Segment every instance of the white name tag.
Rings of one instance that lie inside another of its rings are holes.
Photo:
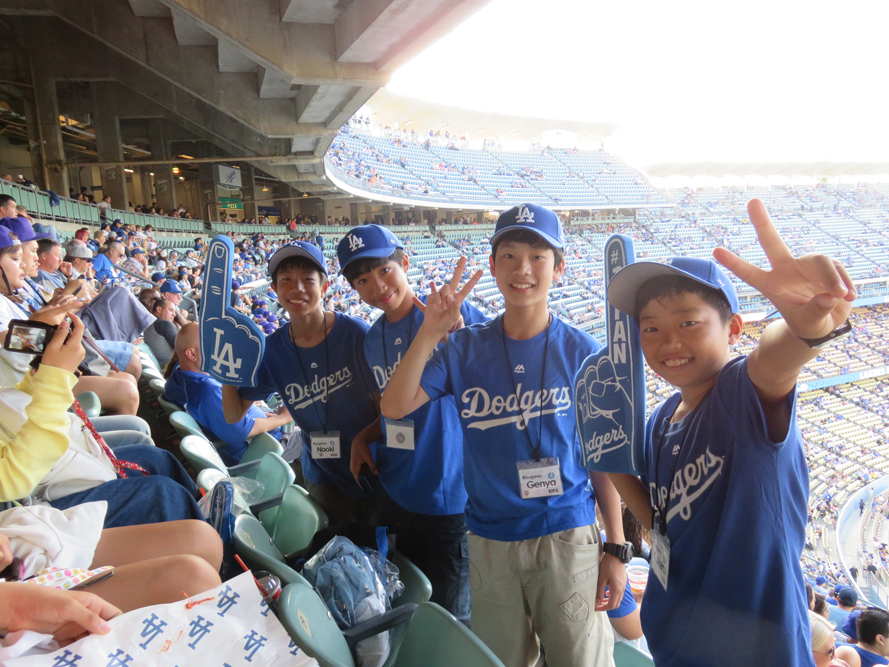
[[[414,429],[414,423],[410,420],[392,420],[386,419],[387,441],[387,447],[406,450],[415,450]]]
[[[316,431],[310,434],[311,440],[311,453],[313,459],[340,459],[340,433],[337,431],[332,431],[325,433]]]
[[[525,498],[533,498],[563,495],[563,488],[559,462],[559,458],[545,458],[538,462],[533,460],[517,462],[519,479],[520,497]]]
[[[657,526],[649,533],[652,539],[651,562],[651,568],[666,592],[668,583],[670,548],[669,538],[665,535],[662,535]]]

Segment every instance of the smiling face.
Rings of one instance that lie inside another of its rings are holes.
[[[404,254],[401,265],[393,260],[376,267],[358,275],[352,282],[352,287],[356,290],[363,301],[373,307],[380,309],[389,316],[395,316],[389,321],[396,321],[403,315],[405,310],[409,311],[413,306],[413,292],[409,285],[407,278],[407,271],[409,267],[409,258]]]
[[[293,263],[276,270],[273,286],[278,297],[279,303],[292,318],[304,317],[321,308],[321,301],[329,286],[329,282],[323,273],[307,264]]]
[[[712,387],[720,371],[730,358],[730,346],[737,342],[741,332],[742,322],[739,314],[732,315],[728,322],[723,322],[719,311],[697,294],[683,292],[650,300],[640,311],[638,321],[641,333],[642,350],[649,367],[671,384],[681,390],[685,399],[686,391],[701,397]]]
[[[564,260],[554,267],[555,260],[553,250],[549,248],[538,248],[523,242],[504,240],[498,244],[495,253],[489,260],[491,272],[507,306],[515,308],[541,307],[546,309],[548,292],[553,280],[560,279],[564,270]]]

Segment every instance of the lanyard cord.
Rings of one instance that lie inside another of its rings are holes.
[[[547,325],[541,377],[540,390],[538,397],[541,397],[540,413],[538,416],[539,423],[538,445],[535,447],[530,435],[524,412],[519,413],[530,446],[532,451],[532,455],[535,462],[540,462],[541,458],[540,454],[542,446],[542,428],[543,416],[542,397],[545,386],[545,376],[547,361],[550,328],[553,319],[550,313]],[[514,390],[514,394],[521,410],[520,403],[521,401],[518,395],[518,390],[513,373],[513,367],[510,360],[505,331],[505,326],[503,323],[503,316],[501,315],[501,324],[500,331],[506,359],[508,377],[512,380]],[[529,408],[529,413],[533,406],[532,404]]]
[[[388,385],[389,377],[389,367],[385,332],[386,324],[386,315],[382,314],[382,325],[381,327],[384,362],[386,367],[385,371],[386,377],[386,385]],[[410,318],[408,333],[408,339],[407,344],[409,347],[412,341],[414,321],[414,311],[413,307],[409,314],[406,316]]]
[[[656,507],[657,513],[660,517],[659,531],[662,535],[666,535],[667,531],[667,514],[672,498],[673,484],[678,466],[680,456],[678,451],[674,461],[670,477],[670,482],[665,503],[661,506]],[[655,475],[655,484],[658,500],[660,496],[659,474],[660,472],[660,458],[661,452],[666,444],[666,436],[667,430],[671,422],[672,416],[675,412],[675,408],[669,417],[665,417],[663,426],[660,435],[660,444],[657,448]],[[679,444],[680,452],[684,449],[690,429],[686,428]],[[683,419],[694,413],[698,406],[695,406]],[[654,522],[654,515],[651,521]],[[652,531],[655,527],[652,524]]]
[[[322,424],[323,433],[326,435],[329,421],[329,358],[328,333],[326,322],[326,313],[322,310],[323,318],[325,357],[324,394],[325,412]],[[305,382],[309,381],[300,355],[299,348],[296,344],[292,330],[293,322],[291,321],[288,330],[291,342],[293,343],[298,362]],[[316,415],[319,421],[321,421],[321,416],[317,406],[317,400],[312,398],[312,404]]]

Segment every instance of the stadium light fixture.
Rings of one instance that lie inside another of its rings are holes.
[[[180,168],[178,167],[173,167],[172,169],[172,173],[175,174],[179,174],[180,172]]]
[[[123,170],[127,173],[134,173],[134,170],[132,169],[126,168]]]

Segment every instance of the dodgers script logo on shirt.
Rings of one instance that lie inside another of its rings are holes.
[[[384,368],[376,365],[372,366],[372,369],[376,383],[381,390],[385,389],[389,380],[399,365],[403,354],[399,352],[396,359],[392,365]]]
[[[516,218],[516,222],[519,223],[534,224],[534,214],[525,206],[520,206],[518,210]]]
[[[671,486],[671,491],[665,486],[658,487],[652,481],[649,485],[653,503],[655,507],[662,507],[666,504],[668,496],[672,496],[673,506],[668,509],[666,518],[667,523],[677,514],[685,521],[691,520],[692,512],[692,504],[699,497],[712,485],[721,474],[724,463],[724,457],[717,456],[711,453],[709,447],[706,452],[678,469]]]
[[[541,391],[529,390],[522,393],[522,384],[518,382],[515,393],[505,397],[499,395],[491,396],[482,388],[478,387],[467,389],[462,395],[461,399],[465,407],[461,412],[461,418],[468,419],[478,417],[498,416],[505,412],[510,416],[469,422],[467,427],[483,430],[507,424],[514,423],[519,430],[523,430],[532,418],[567,410],[572,406],[570,387],[546,389]]]
[[[344,387],[348,386],[352,381],[353,375],[348,366],[343,368],[325,377],[315,376],[312,383],[304,385],[297,383],[290,383],[286,388],[287,399],[293,409],[302,409],[307,407],[312,403],[319,400],[324,401],[325,397]]]

